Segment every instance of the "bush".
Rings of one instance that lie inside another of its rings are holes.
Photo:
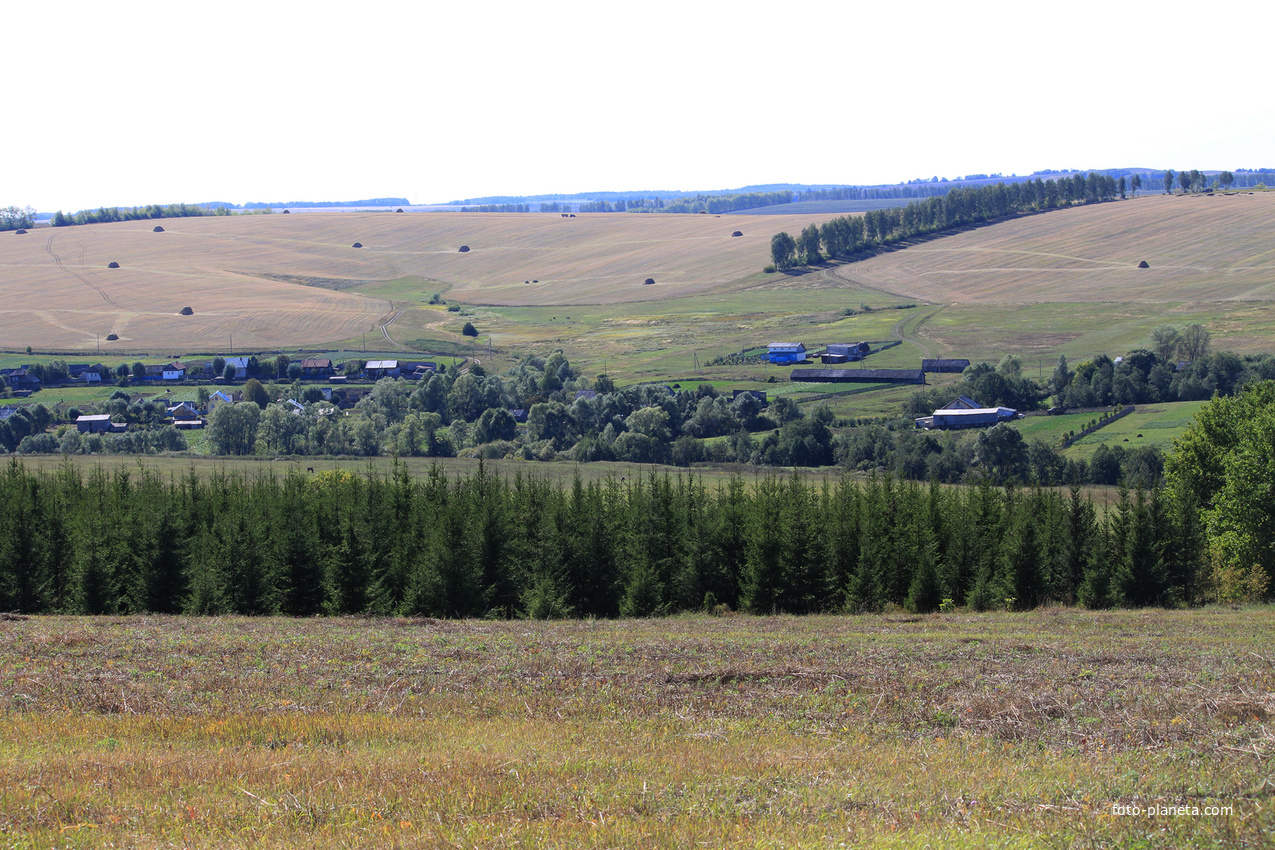
[[[471,337],[478,337],[478,332],[471,322],[466,322],[462,330],[463,335]]]

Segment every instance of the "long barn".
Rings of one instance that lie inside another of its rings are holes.
[[[790,376],[790,380],[797,382],[860,383],[882,383],[925,384],[924,372],[918,369],[909,370],[887,369],[795,369]]]

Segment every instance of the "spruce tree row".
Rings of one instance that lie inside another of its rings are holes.
[[[717,489],[685,474],[565,485],[529,476],[498,477],[481,464],[473,474],[450,477],[437,468],[419,481],[398,466],[389,474],[334,472],[249,477],[224,473],[167,477],[145,469],[81,472],[68,463],[54,472],[32,472],[15,460],[0,472],[0,610],[30,613],[359,614],[452,617],[598,617],[637,616],[728,607],[758,613],[861,612],[897,605],[922,613],[955,604],[980,609],[1024,609],[1052,602],[1093,606],[1189,604],[1200,600],[1203,540],[1196,507],[1166,498],[1160,491],[1124,493],[1114,508],[1102,513],[1080,493],[981,486],[957,488],[880,478],[815,482],[798,477],[735,478]]]

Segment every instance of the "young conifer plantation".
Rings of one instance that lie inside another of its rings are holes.
[[[1026,609],[1052,602],[1097,607],[1175,605],[1199,600],[1204,546],[1196,511],[1159,491],[1126,493],[1103,515],[1079,491],[926,485],[888,477],[815,484],[796,475],[708,487],[690,475],[654,474],[638,480],[563,484],[527,476],[498,477],[482,466],[469,476],[449,477],[437,469],[420,482],[398,467],[389,474],[188,475],[170,478],[145,470],[83,473],[69,464],[53,472],[31,472],[15,459],[0,472],[0,610],[29,613],[358,614],[464,617],[617,617],[709,609],[796,613],[877,611],[894,604],[922,613],[955,604],[985,609]]]

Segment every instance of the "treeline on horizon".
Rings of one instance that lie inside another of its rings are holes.
[[[979,188],[955,188],[942,195],[912,202],[903,207],[871,210],[861,215],[839,216],[820,225],[810,224],[795,238],[786,232],[776,233],[771,240],[772,271],[800,265],[818,264],[829,258],[849,258],[909,239],[952,231],[969,226],[993,222],[1021,214],[1059,209],[1082,203],[1097,203],[1125,197],[1128,187],[1126,179],[1090,172],[1087,176],[1078,174],[1072,177],[1007,184],[1003,182]]]
[[[28,613],[124,614],[377,615],[452,617],[617,617],[732,609],[760,614],[879,611],[894,605],[922,613],[962,605],[977,610],[1022,610],[1053,603],[1106,607],[1198,604],[1234,593],[1210,571],[1197,503],[1158,491],[1122,492],[1116,506],[1103,513],[1080,493],[981,486],[952,488],[879,478],[813,483],[794,476],[731,481],[715,489],[688,475],[661,475],[569,485],[521,475],[501,478],[484,469],[452,479],[436,468],[419,482],[400,467],[388,474],[195,475],[165,477],[150,470],[79,471],[69,463],[52,472],[31,472],[14,459],[0,473],[0,610]]]
[[[380,198],[345,202],[297,202],[274,204],[255,202],[239,205],[223,202],[212,202],[196,204],[181,203],[165,205],[151,205],[128,207],[100,207],[95,210],[82,210],[68,215],[59,210],[52,216],[51,225],[55,227],[126,221],[172,218],[233,215],[242,209],[258,214],[269,214],[277,207],[312,207],[319,208],[353,206],[408,206],[408,200],[401,198]]]

